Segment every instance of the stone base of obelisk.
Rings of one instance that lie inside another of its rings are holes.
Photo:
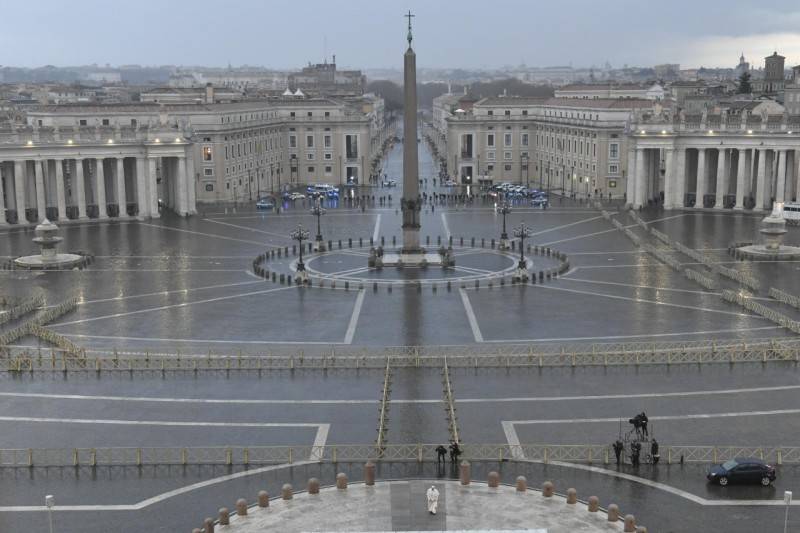
[[[396,252],[384,253],[382,260],[384,267],[395,267],[402,268],[406,267],[413,268],[423,268],[429,266],[440,266],[443,264],[442,257],[439,253],[427,253],[423,251],[408,251],[401,249]]]

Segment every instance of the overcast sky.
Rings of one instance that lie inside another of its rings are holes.
[[[683,68],[703,66],[735,66],[741,51],[757,67],[775,49],[787,58],[787,66],[800,63],[800,3],[796,0],[672,0],[660,3],[653,0],[403,0],[140,0],[123,2],[114,0],[50,0],[26,1],[0,0],[3,23],[0,32],[0,65],[25,66],[99,64],[172,64],[217,66],[249,64],[293,69],[335,52],[339,65],[359,68],[402,67],[406,28],[403,15],[409,8],[415,13],[414,34],[419,66],[481,68],[524,63],[531,66],[561,65],[590,66],[606,63],[648,66],[666,62],[680,63]]]

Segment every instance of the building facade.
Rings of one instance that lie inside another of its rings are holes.
[[[149,104],[41,106],[28,112],[26,126],[0,125],[0,166],[2,181],[0,200],[0,224],[42,221],[45,215],[55,220],[92,218],[103,219],[109,216],[158,216],[161,206],[185,216],[195,212],[197,202],[247,201],[305,183],[359,183],[372,172],[386,133],[381,99],[373,97],[347,102],[324,99],[295,99],[178,105]]]
[[[621,198],[625,195],[627,171],[625,127],[635,109],[650,108],[656,105],[653,101],[633,99],[589,99],[500,97],[482,99],[474,105],[470,113],[455,113],[447,119],[446,149],[449,174],[462,184],[478,184],[508,182],[524,184],[584,197],[599,195]]]
[[[629,130],[628,168],[633,169],[627,185],[627,202],[635,208],[654,203],[663,203],[665,208],[697,207],[767,210],[776,202],[797,200],[800,184],[800,116],[784,114],[762,115],[744,111],[738,114],[658,114],[636,113]]]

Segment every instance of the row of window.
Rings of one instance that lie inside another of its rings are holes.
[[[510,133],[506,133],[503,135],[504,141],[504,147],[513,147],[513,135]],[[495,133],[488,133],[486,139],[487,147],[495,147]],[[528,133],[522,133],[520,137],[520,142],[521,146],[529,146],[529,137]]]
[[[544,116],[588,120],[599,120],[599,114],[580,112],[573,112],[550,110],[545,110]],[[511,110],[504,110],[504,116],[509,117],[511,116]],[[521,110],[521,116],[528,116],[528,110]],[[487,110],[487,116],[494,116],[494,110]]]

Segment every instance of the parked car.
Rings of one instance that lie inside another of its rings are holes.
[[[269,210],[274,208],[275,204],[271,198],[259,198],[256,203],[256,208],[260,210]]]
[[[382,182],[382,186],[385,187],[393,187],[397,186],[397,184],[396,180],[392,179],[384,179]]]
[[[776,478],[775,468],[756,458],[736,458],[718,465],[712,466],[707,475],[708,481],[723,486],[734,483],[747,484],[760,484],[763,486],[769,486]]]
[[[305,195],[299,192],[293,192],[288,195],[288,199],[293,201],[305,199],[306,197]]]
[[[453,187],[457,185],[457,184],[454,180],[450,179],[449,179],[445,181],[444,186],[447,187]]]
[[[549,205],[549,198],[545,195],[540,195],[532,197],[531,204],[534,208],[535,207],[547,208]]]

